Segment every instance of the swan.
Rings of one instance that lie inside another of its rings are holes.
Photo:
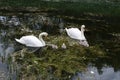
[[[47,36],[49,34],[45,32],[43,32],[39,34],[39,39],[35,36],[32,35],[24,36],[19,39],[17,39],[15,38],[16,41],[29,47],[44,47],[46,45],[44,39],[43,41],[42,36]]]
[[[69,37],[74,39],[79,40],[79,42],[80,44],[85,46],[88,47],[89,45],[84,35],[85,27],[85,25],[82,25],[81,27],[81,31],[77,28],[68,28],[70,29],[65,28],[66,31]]]

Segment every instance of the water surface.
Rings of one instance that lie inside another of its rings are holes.
[[[80,76],[81,80],[119,80],[120,78],[120,65],[119,60],[120,55],[118,54],[120,51],[120,41],[119,43],[120,38],[119,25],[118,20],[114,20],[113,18],[113,21],[108,19],[96,19],[86,20],[88,19],[80,20],[74,20],[68,19],[52,16],[38,15],[40,14],[34,15],[36,14],[32,14],[26,13],[28,14],[20,15],[12,15],[0,16],[0,74],[1,72],[0,76],[4,76],[2,77],[5,78],[5,76],[12,78],[12,80],[16,80],[16,76],[17,76],[13,69],[11,72],[11,65],[8,64],[7,60],[10,55],[14,52],[20,49],[21,49],[21,45],[19,48],[19,44],[15,42],[14,38],[19,36],[15,34],[19,28],[22,32],[19,33],[24,33],[21,36],[25,34],[24,32],[28,32],[26,33],[28,34],[32,34],[32,30],[36,30],[37,31],[42,30],[44,24],[43,20],[45,19],[49,20],[48,21],[49,26],[53,25],[57,27],[49,28],[46,30],[49,34],[53,35],[62,33],[65,24],[70,25],[69,23],[73,23],[74,26],[79,25],[85,24],[86,26],[87,32],[86,30],[85,35],[88,40],[88,41],[92,46],[97,45],[101,46],[106,52],[109,57],[96,60],[96,61],[89,62],[88,65],[87,71],[83,72],[78,72],[74,75],[72,79],[75,80],[77,80]],[[53,23],[55,24],[51,24],[51,22]],[[90,72],[93,71],[93,73]],[[52,31],[55,30],[54,32]],[[44,29],[43,30],[44,32]],[[92,65],[89,65],[90,64]]]

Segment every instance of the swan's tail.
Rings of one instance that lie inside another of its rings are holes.
[[[81,40],[80,39],[79,44],[84,46],[89,47],[89,45],[87,41],[85,40]]]
[[[22,44],[25,44],[19,40],[20,39],[15,38],[16,41]]]
[[[67,28],[64,29],[67,31]]]

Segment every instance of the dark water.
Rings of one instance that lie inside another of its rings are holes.
[[[44,18],[48,20],[48,24],[52,25],[54,25],[50,23],[53,22],[55,26],[56,25],[60,25],[59,26],[52,28],[47,29],[45,30],[49,32],[47,33],[53,34],[62,33],[62,31],[64,27],[64,25],[69,23],[78,24],[80,25],[85,23],[87,30],[85,34],[88,41],[92,46],[97,45],[101,46],[102,49],[104,49],[109,57],[105,58],[101,58],[95,61],[92,61],[88,63],[88,67],[86,72],[81,72],[77,73],[73,76],[72,80],[78,80],[79,76],[81,79],[82,80],[119,80],[120,78],[120,62],[119,64],[120,57],[120,53],[119,55],[120,49],[120,41],[119,43],[120,38],[120,34],[119,21],[115,19],[111,20],[113,19],[107,18],[108,19],[101,18],[88,20],[88,19],[75,20],[58,18],[54,16],[50,17],[48,17],[44,15],[38,15],[40,14],[35,15],[27,13],[27,14],[18,15],[0,16],[0,74],[0,80],[4,80],[3,78],[7,79],[12,78],[10,79],[14,80],[18,79],[16,77],[17,75],[15,70],[10,67],[14,67],[12,64],[12,66],[8,64],[8,57],[19,48],[14,39],[17,35],[15,33],[17,32],[18,28],[21,28],[24,34],[24,30],[27,32],[32,33],[32,30],[37,30],[35,31],[42,29],[44,23],[43,22]],[[58,29],[58,32],[52,32],[52,30],[55,30]],[[10,63],[13,64],[15,63]],[[43,30],[44,32],[44,29]]]

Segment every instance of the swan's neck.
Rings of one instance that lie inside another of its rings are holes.
[[[39,40],[41,41],[44,46],[45,44],[45,43],[42,37],[44,35],[39,34]]]
[[[81,32],[84,36],[84,30],[85,29],[81,28]]]
[[[83,40],[86,40],[84,36],[84,28],[81,28],[81,36]]]

